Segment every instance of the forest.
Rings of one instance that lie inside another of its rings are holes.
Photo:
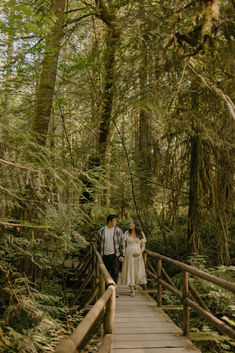
[[[227,0],[38,0],[1,0],[0,8],[0,258],[0,353],[16,352],[25,353],[52,352],[62,337],[72,331],[83,318],[83,306],[72,312],[68,303],[73,294],[65,285],[70,266],[76,263],[89,242],[96,242],[97,230],[106,223],[106,215],[118,214],[118,226],[125,231],[133,218],[139,220],[146,236],[148,249],[187,263],[231,281],[235,278],[234,158],[235,99],[234,17],[235,2]],[[209,298],[209,305],[218,314],[225,313],[225,319],[235,326],[235,308],[228,293],[200,284]],[[206,347],[203,352],[232,352],[231,344],[217,340],[216,344]],[[206,323],[195,319],[194,325],[208,331],[212,330]],[[171,268],[176,281],[178,272]]]

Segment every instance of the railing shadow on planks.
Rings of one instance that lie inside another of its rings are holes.
[[[78,353],[89,341],[97,331],[99,324],[101,329],[102,342],[98,353],[110,353],[112,349],[113,327],[116,296],[115,298],[116,285],[107,270],[100,255],[93,244],[88,245],[88,254],[79,267],[81,274],[87,269],[85,280],[78,289],[76,294],[71,303],[71,307],[77,302],[89,282],[95,279],[92,288],[91,294],[86,301],[86,305],[92,302],[95,298],[98,299],[70,337],[63,340],[56,348],[55,353]],[[157,288],[157,298],[158,306],[162,308],[162,288],[168,290],[181,300],[183,307],[183,316],[182,325],[183,333],[186,337],[190,332],[190,308],[206,320],[219,331],[231,338],[235,340],[235,331],[212,314],[198,293],[189,280],[189,274],[193,275],[210,282],[235,294],[235,284],[231,282],[217,277],[184,263],[145,249],[144,256],[147,274],[156,282]],[[182,291],[178,290],[171,279],[166,272],[162,265],[163,261],[174,265],[181,269],[182,273]],[[148,260],[149,256],[157,259],[157,266],[156,271]],[[190,298],[191,294],[195,301]],[[166,280],[162,279],[164,275]]]
[[[113,329],[114,316],[115,312],[116,290],[116,285],[107,270],[100,255],[92,243],[89,248],[89,254],[88,259],[93,266],[91,266],[91,270],[80,288],[71,304],[72,306],[79,298],[79,294],[85,289],[85,285],[93,278],[90,277],[94,276],[98,279],[96,283],[97,285],[93,291],[93,300],[97,296],[97,301],[74,331],[71,336],[62,340],[55,350],[55,353],[78,353],[83,348],[84,348],[97,331],[98,326],[100,325],[101,336],[103,337],[101,345],[98,353],[106,353],[111,352]],[[83,267],[87,267],[87,260],[84,261]],[[88,302],[92,302],[90,298]]]
[[[182,326],[183,334],[187,336],[190,332],[190,308],[198,314],[222,333],[235,340],[235,331],[211,313],[197,291],[189,281],[189,274],[193,275],[210,282],[235,294],[235,284],[229,281],[219,278],[194,267],[170,258],[148,250],[145,250],[144,258],[147,274],[157,282],[157,298],[158,306],[162,308],[162,288],[163,288],[171,292],[180,299],[183,305],[183,313]],[[162,266],[163,261],[171,264],[181,269],[182,275],[182,291],[178,290]],[[148,255],[157,259],[157,266],[156,271],[148,260]],[[190,298],[190,293],[196,301],[196,302]],[[167,281],[163,280],[163,275]]]

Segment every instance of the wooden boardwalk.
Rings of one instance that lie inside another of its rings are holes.
[[[116,301],[116,308],[114,324],[114,335],[113,340],[112,353],[188,353],[186,352],[196,353],[200,352],[187,337],[182,336],[182,332],[163,311],[151,297],[139,288],[137,289],[135,298],[130,296],[129,288],[125,286],[118,286],[118,289],[120,296]]]

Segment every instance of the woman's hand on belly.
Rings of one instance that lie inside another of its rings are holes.
[[[133,257],[137,257],[141,255],[140,253],[135,252],[134,254],[133,252]]]

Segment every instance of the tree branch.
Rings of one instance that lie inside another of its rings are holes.
[[[25,199],[18,196],[9,190],[4,188],[1,184],[0,186],[0,190],[1,190],[6,194],[12,197],[13,198],[15,198],[21,201],[25,201]]]
[[[120,132],[114,119],[112,119],[113,122],[116,129],[121,140],[122,144],[126,157],[128,167],[130,174],[132,190],[132,195],[135,208],[137,216],[141,224],[143,231],[145,232],[144,226],[140,216],[136,200],[134,187],[134,183],[133,176],[130,163],[128,153],[125,144],[124,140]]]
[[[88,8],[86,7],[82,7],[80,8],[74,9],[64,12],[64,14],[68,14],[74,12],[85,10]]]
[[[200,79],[211,91],[215,93],[225,101],[229,111],[233,118],[235,119],[235,106],[233,102],[229,96],[225,94],[222,90],[217,87],[212,83],[207,80],[195,70],[193,66],[189,64],[190,63],[186,60],[184,60],[185,63],[189,68],[196,76],[200,78]]]
[[[90,16],[94,14],[92,13],[88,13],[90,14],[86,14],[78,18],[69,20],[63,25],[63,28],[71,24],[80,22],[82,19]]]
[[[37,172],[39,171],[28,167],[18,165],[18,164],[5,160],[0,158],[0,163],[8,164],[9,165],[13,166],[17,168],[28,170],[33,172]]]
[[[19,227],[25,227],[39,229],[52,229],[57,227],[54,226],[42,226],[30,225],[26,224],[12,223],[1,221],[0,220],[0,224],[8,226]]]

